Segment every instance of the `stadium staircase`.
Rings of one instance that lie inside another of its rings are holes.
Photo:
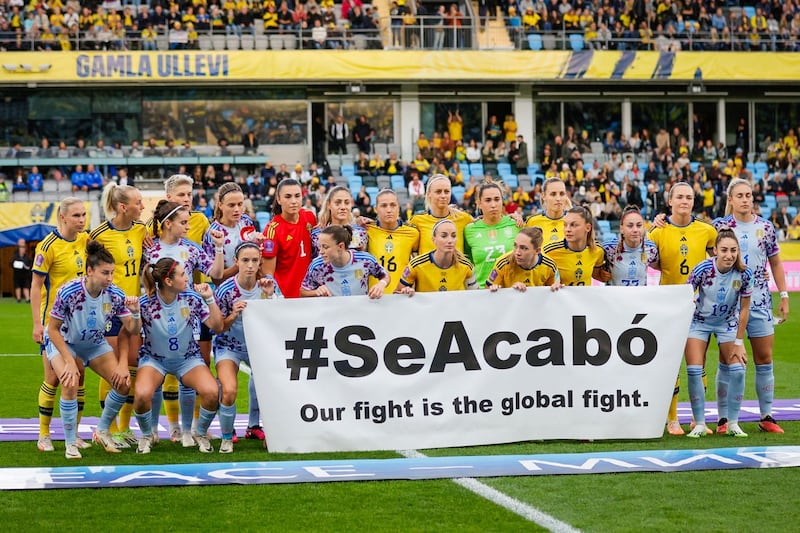
[[[487,18],[487,23],[484,31],[477,31],[477,40],[479,49],[513,50],[514,46],[510,38],[509,33],[504,20],[502,16],[492,16]],[[476,15],[476,24],[480,24],[479,10],[477,1],[472,2],[473,11]]]

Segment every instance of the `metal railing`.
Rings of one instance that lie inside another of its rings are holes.
[[[69,36],[71,50],[193,50],[346,49],[420,49],[431,50],[497,48],[512,48],[520,50],[649,50],[672,51],[684,50],[703,51],[800,51],[800,37],[787,32],[759,32],[676,31],[660,34],[648,33],[643,37],[626,37],[604,32],[591,32],[588,38],[585,30],[568,29],[564,26],[550,31],[523,27],[517,17],[500,19],[503,24],[483,25],[480,17],[465,15],[459,26],[449,26],[447,20],[437,16],[414,16],[414,23],[399,17],[384,17],[380,19],[380,29],[350,29],[344,20],[335,28],[329,28],[326,41],[318,45],[313,41],[311,28],[287,30],[246,31],[240,34],[226,32],[222,29],[197,31],[197,37],[185,42],[171,41],[169,33],[161,33],[154,39],[143,39],[139,31],[118,35],[107,33],[80,32]],[[8,32],[0,34],[0,49],[12,51],[59,50],[58,38],[48,43],[37,36]]]

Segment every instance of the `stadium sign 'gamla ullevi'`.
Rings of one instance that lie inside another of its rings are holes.
[[[82,79],[154,78],[226,78],[229,74],[229,56],[224,53],[164,53],[150,54],[81,54],[76,57],[76,75]]]

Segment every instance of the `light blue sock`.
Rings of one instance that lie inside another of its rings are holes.
[[[67,400],[61,398],[59,404],[66,445],[75,444],[77,440],[77,422],[78,404],[77,399]]]
[[[718,419],[727,418],[728,412],[728,406],[729,384],[730,378],[729,371],[729,366],[720,362],[718,368],[716,379],[716,388],[718,412]]]
[[[220,404],[219,415],[222,437],[224,439],[232,439],[233,437],[234,426],[236,411],[235,401],[233,405],[227,406],[223,404]]]
[[[180,384],[179,391],[179,398],[181,425],[182,431],[191,431],[192,423],[194,415],[194,409],[196,398],[196,391],[193,389]]]
[[[688,389],[694,421],[698,424],[705,424],[705,391],[702,380],[703,365],[687,365]]]
[[[248,389],[249,397],[248,423],[248,427],[261,426],[260,417],[260,408],[252,374],[249,379]]]
[[[155,432],[158,432],[159,424],[159,419],[162,405],[163,401],[163,393],[162,386],[159,386],[154,392],[153,397],[151,401],[151,414],[150,421],[151,425],[155,426]],[[137,417],[138,420],[138,414]]]
[[[740,362],[729,365],[730,382],[729,387],[728,413],[729,423],[737,423],[743,398],[745,387],[745,367]]]
[[[106,397],[102,413],[96,429],[105,431],[109,430],[110,424],[116,417],[123,405],[126,403],[127,397],[120,394],[115,390],[113,388]]]
[[[755,381],[761,417],[767,416],[772,414],[772,407],[774,396],[774,377],[773,364],[770,363],[762,365],[755,365]]]
[[[138,423],[140,429],[143,436],[147,436],[151,435],[153,431],[152,424],[152,410],[144,413],[134,413]]]
[[[207,431],[217,412],[218,411],[210,411],[202,407],[201,404],[199,418],[197,426],[197,433],[202,436],[207,435]]]

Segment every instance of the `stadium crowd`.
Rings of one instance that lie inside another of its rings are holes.
[[[797,51],[800,46],[800,8],[794,0],[758,0],[744,4],[706,0],[627,0],[558,1],[534,0],[478,0],[476,13],[471,4],[396,0],[384,6],[364,4],[361,0],[343,0],[340,5],[328,0],[302,2],[266,0],[163,2],[121,4],[119,0],[98,2],[47,0],[5,0],[0,3],[0,50],[115,50],[200,49],[201,36],[213,34],[243,36],[291,34],[298,37],[303,48],[348,48],[354,44],[353,34],[362,34],[363,47],[392,47],[461,48],[472,41],[463,32],[485,28],[489,17],[500,16],[513,42],[522,44],[526,35],[543,35],[578,36],[572,49],[647,50],[766,50]],[[240,48],[238,40],[227,48]]]

